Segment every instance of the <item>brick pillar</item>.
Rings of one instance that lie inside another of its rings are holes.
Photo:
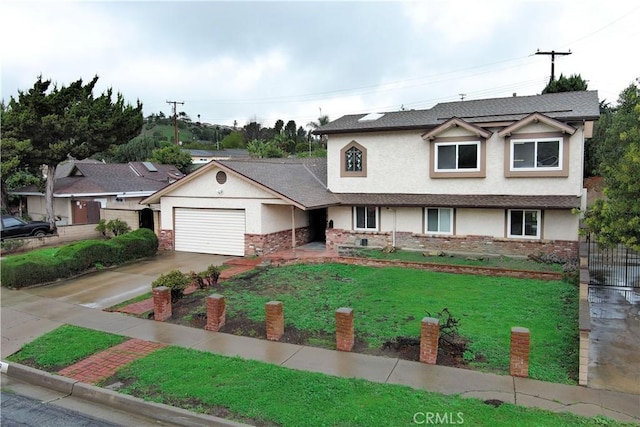
[[[207,312],[207,323],[204,328],[207,330],[216,332],[223,327],[226,321],[226,304],[224,296],[217,294],[212,294],[206,298]]]
[[[279,301],[270,301],[265,304],[266,318],[266,334],[268,340],[278,341],[284,334],[284,324],[283,303]]]
[[[513,327],[511,331],[510,368],[510,375],[521,377],[528,377],[530,338],[530,333],[527,328],[517,327]]]
[[[153,288],[152,292],[154,312],[154,320],[159,321],[164,321],[168,319],[172,316],[171,289],[164,286]]]
[[[420,363],[436,364],[437,359],[439,335],[439,319],[428,317],[422,318],[421,327],[420,350]]]
[[[336,323],[336,344],[337,350],[349,352],[352,350],[354,343],[354,320],[353,309],[351,308],[342,307],[335,311]]]

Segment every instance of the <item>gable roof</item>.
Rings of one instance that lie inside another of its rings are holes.
[[[54,184],[54,197],[97,195],[116,195],[126,193],[141,193],[145,195],[151,194],[165,187],[171,182],[181,179],[184,175],[175,166],[151,163],[149,168],[144,164],[148,162],[132,162],[124,164],[113,164],[98,162],[73,161],[63,164],[60,174],[56,169],[56,178]],[[41,193],[36,186],[32,185],[11,192],[15,194],[37,194]]]
[[[161,198],[201,175],[217,167],[238,176],[304,210],[324,207],[339,204],[338,198],[332,193],[327,190],[327,167],[325,158],[278,158],[274,159],[255,159],[213,160],[184,179],[169,186],[142,201],[143,204],[158,203]]]
[[[367,114],[346,115],[315,130],[313,134],[330,134],[392,130],[429,129],[439,125],[454,117],[461,119],[468,123],[510,122],[520,120],[528,115],[536,112],[560,121],[571,121],[596,120],[599,116],[599,103],[597,91],[579,91],[527,96],[521,96],[440,103],[427,110],[416,110],[389,112],[383,115],[376,120],[360,120]]]
[[[551,127],[553,127],[565,133],[572,135],[576,132],[577,129],[564,123],[539,113],[534,113],[506,127],[497,134],[501,137],[508,136],[512,133],[532,123],[541,122]]]
[[[431,140],[435,138],[440,134],[444,132],[452,127],[461,127],[476,136],[481,137],[487,139],[491,136],[492,132],[486,130],[472,124],[466,122],[456,117],[453,117],[442,124],[438,126],[429,132],[422,135],[422,138]]]

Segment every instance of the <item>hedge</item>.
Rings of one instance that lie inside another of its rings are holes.
[[[108,240],[89,240],[73,243],[60,248],[53,256],[45,256],[35,253],[9,257],[0,261],[0,279],[4,287],[17,288],[54,281],[58,279],[67,278],[101,266],[108,266],[120,264],[132,260],[156,255],[158,244],[158,239],[154,232],[148,229],[139,229],[132,232],[121,235]]]

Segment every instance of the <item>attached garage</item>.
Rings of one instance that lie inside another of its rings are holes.
[[[245,248],[245,211],[232,209],[209,209],[175,208],[174,217],[175,250],[179,251],[225,255],[244,256]]]

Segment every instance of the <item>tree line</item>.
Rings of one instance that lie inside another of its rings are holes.
[[[86,83],[80,79],[66,86],[59,86],[39,76],[31,89],[18,91],[18,96],[0,104],[1,137],[0,194],[3,213],[8,209],[8,191],[34,183],[44,189],[47,219],[55,229],[55,216],[53,210],[53,184],[57,165],[70,158],[95,158],[118,162],[148,160],[178,166],[182,171],[191,162],[189,154],[160,133],[142,134],[143,127],[150,131],[157,125],[170,124],[172,120],[161,113],[142,118],[142,104],[139,100],[133,105],[125,102],[123,96],[108,89],[100,95],[93,95],[98,76]],[[621,92],[616,104],[601,101],[601,117],[596,123],[593,137],[585,147],[585,175],[600,175],[604,178],[606,199],[597,201],[585,214],[585,230],[596,233],[600,242],[608,244],[623,243],[640,251],[640,80],[636,80]],[[326,141],[310,133],[330,120],[326,115],[308,124],[309,131],[292,121],[277,120],[273,127],[266,127],[254,119],[240,128],[205,126],[199,120],[194,124],[186,114],[180,113],[178,124],[195,136],[191,141],[185,141],[181,148],[245,148],[255,157],[326,155]],[[579,75],[550,82],[544,93],[587,89],[587,83]]]

